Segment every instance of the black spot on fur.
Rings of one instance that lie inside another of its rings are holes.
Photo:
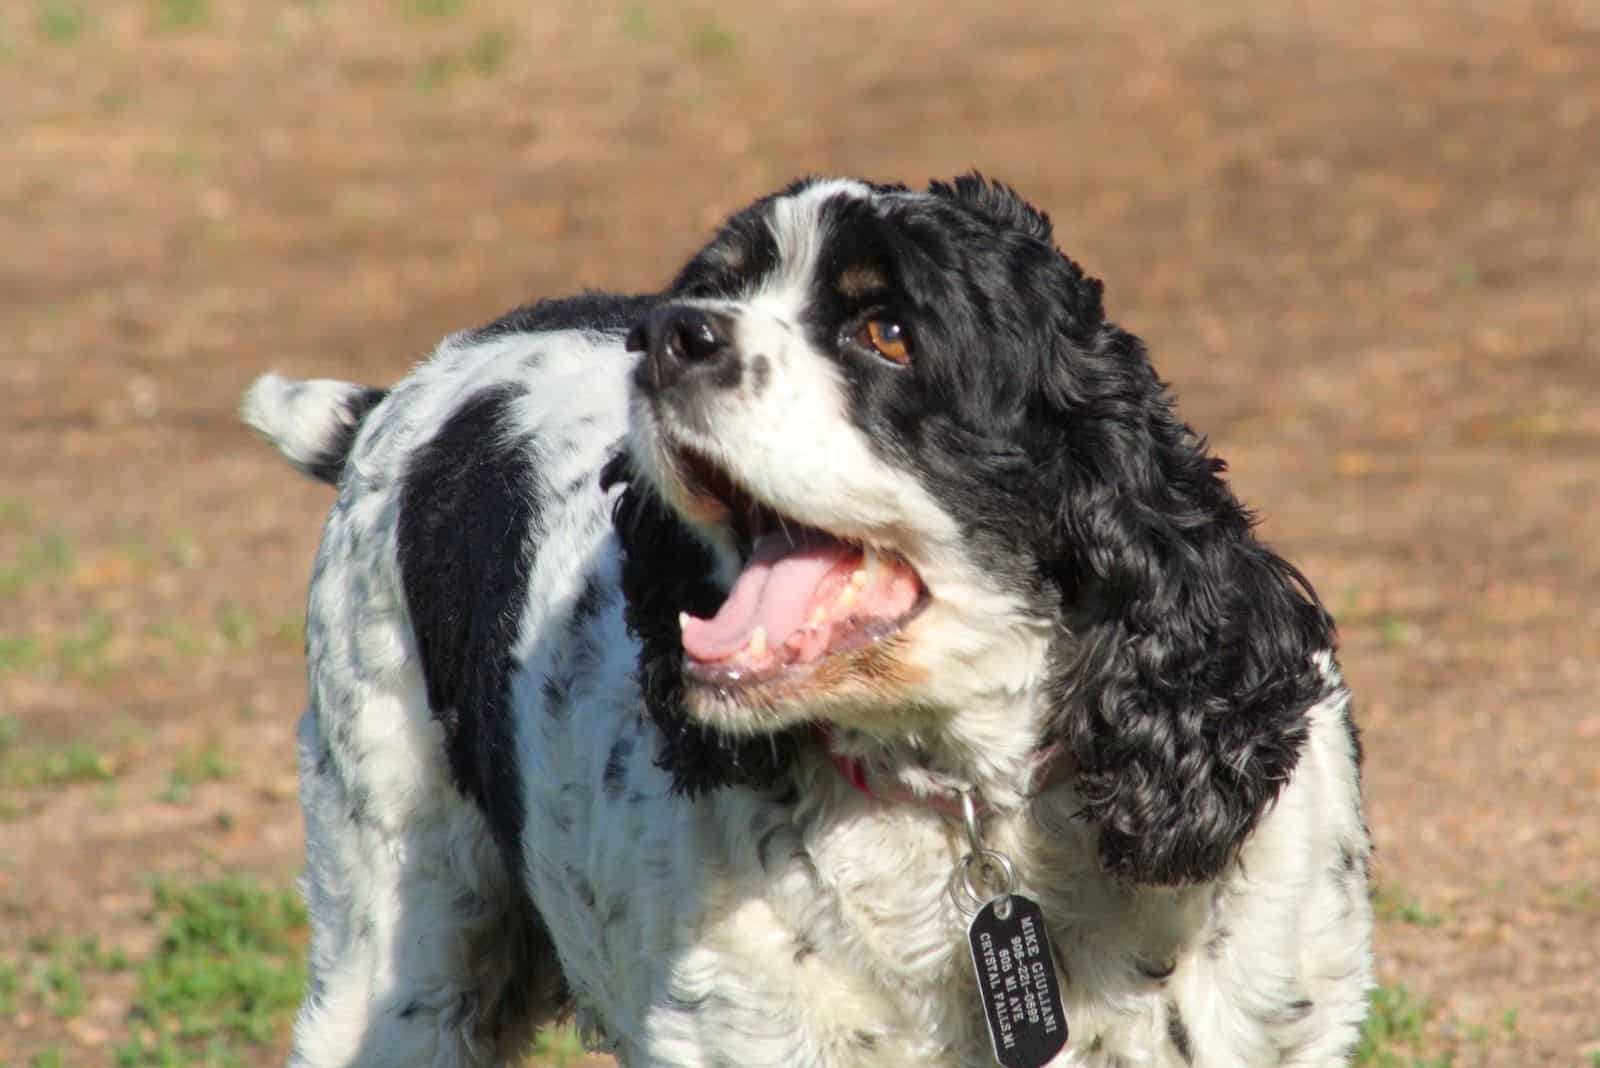
[[[649,295],[625,296],[603,293],[589,292],[568,298],[538,301],[513,310],[473,332],[473,340],[489,340],[502,335],[569,329],[579,329],[610,333],[624,332],[646,315],[659,299]]]
[[[507,409],[521,393],[504,386],[483,391],[463,405],[413,457],[401,491],[398,551],[401,573],[432,712],[444,727],[446,752],[456,786],[479,806],[512,871],[522,871],[520,840],[524,812],[515,755],[508,687],[513,667],[510,654],[529,577],[528,543],[538,531],[541,491],[531,446],[506,439]]]
[[[574,680],[566,673],[557,674],[552,672],[546,674],[543,680],[541,690],[544,701],[546,714],[558,720],[565,716]]]
[[[1293,1023],[1301,1021],[1311,1014],[1315,1006],[1313,999],[1303,997],[1288,1003],[1284,1008],[1283,1017],[1284,1023]]]
[[[858,1030],[851,1035],[850,1042],[852,1046],[864,1053],[871,1053],[877,1050],[879,1043],[878,1037],[870,1032]]]
[[[796,937],[793,961],[797,965],[802,963],[808,958],[818,952],[818,948],[812,940],[805,936]]]
[[[619,455],[604,469],[602,485],[630,482],[616,505],[613,522],[623,553],[621,576],[627,626],[640,644],[638,676],[646,713],[660,734],[657,764],[672,774],[675,791],[693,797],[725,785],[773,786],[787,770],[796,747],[794,732],[751,738],[728,736],[692,719],[684,708],[683,654],[678,617],[683,610],[704,618],[713,616],[724,595],[708,581],[713,563],[708,551],[645,484],[632,482],[626,457]]]
[[[619,735],[614,742],[608,755],[602,776],[605,793],[613,799],[621,797],[625,787],[629,758],[632,753],[635,737],[630,731]]]
[[[367,415],[388,396],[387,390],[365,387],[350,396],[345,405],[348,413],[347,421],[341,421],[337,431],[324,445],[323,449],[305,464],[304,470],[313,477],[329,484],[337,484],[358,432]]]
[[[1146,977],[1154,981],[1163,982],[1173,974],[1176,966],[1176,960],[1170,960],[1157,963],[1153,963],[1140,960],[1135,962],[1137,970]]]
[[[1194,1064],[1194,1053],[1190,1034],[1176,1002],[1169,1000],[1166,1005],[1167,1031],[1169,1040],[1185,1064]]]
[[[525,812],[514,747],[509,685],[514,666],[510,657],[529,578],[529,544],[538,535],[541,491],[531,447],[506,436],[507,409],[521,394],[510,386],[482,391],[464,404],[413,457],[402,481],[397,539],[401,579],[432,713],[443,728],[446,757],[456,787],[479,808],[503,858],[515,899],[508,909],[504,946],[518,962],[517,980],[505,993],[523,1019],[531,1019],[557,1011],[569,998],[547,928],[527,895],[520,839]]]
[[[752,393],[759,395],[765,391],[770,381],[771,373],[771,360],[764,354],[757,354],[749,360],[750,386]]]

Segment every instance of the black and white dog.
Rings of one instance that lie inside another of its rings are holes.
[[[920,192],[847,180],[804,181],[735,215],[661,295],[542,302],[453,337],[391,391],[265,376],[247,394],[245,415],[302,469],[339,487],[314,570],[307,627],[310,699],[299,733],[313,934],[310,988],[295,1030],[296,1066],[508,1064],[541,1024],[571,1007],[592,1038],[635,1066],[985,1065],[994,1061],[959,888],[970,836],[1010,861],[978,872],[1039,904],[1070,1034],[1053,1065],[1230,1067],[1345,1064],[1359,1032],[1371,970],[1366,833],[1360,808],[1357,743],[1327,616],[1297,571],[1263,546],[1202,442],[1178,418],[1139,341],[1103,318],[1100,284],[1055,249],[1048,219],[1005,187],[970,176]]]

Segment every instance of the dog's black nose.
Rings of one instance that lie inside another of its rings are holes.
[[[655,310],[647,319],[634,327],[628,335],[625,344],[628,351],[645,352],[653,381],[658,388],[670,386],[696,367],[709,367],[722,363],[731,356],[730,323],[718,313],[691,307],[669,305]]]

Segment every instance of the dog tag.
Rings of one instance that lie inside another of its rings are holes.
[[[1061,1050],[1069,1035],[1057,977],[1041,911],[1036,903],[1018,894],[995,896],[977,912],[969,926],[968,939],[996,1061],[1005,1068],[1039,1068],[1052,1060]]]

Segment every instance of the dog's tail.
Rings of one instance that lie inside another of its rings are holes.
[[[322,379],[292,380],[269,372],[255,381],[245,394],[241,406],[242,420],[268,437],[283,455],[300,471],[321,481],[336,485],[363,419],[387,396],[387,391],[348,382]]]

